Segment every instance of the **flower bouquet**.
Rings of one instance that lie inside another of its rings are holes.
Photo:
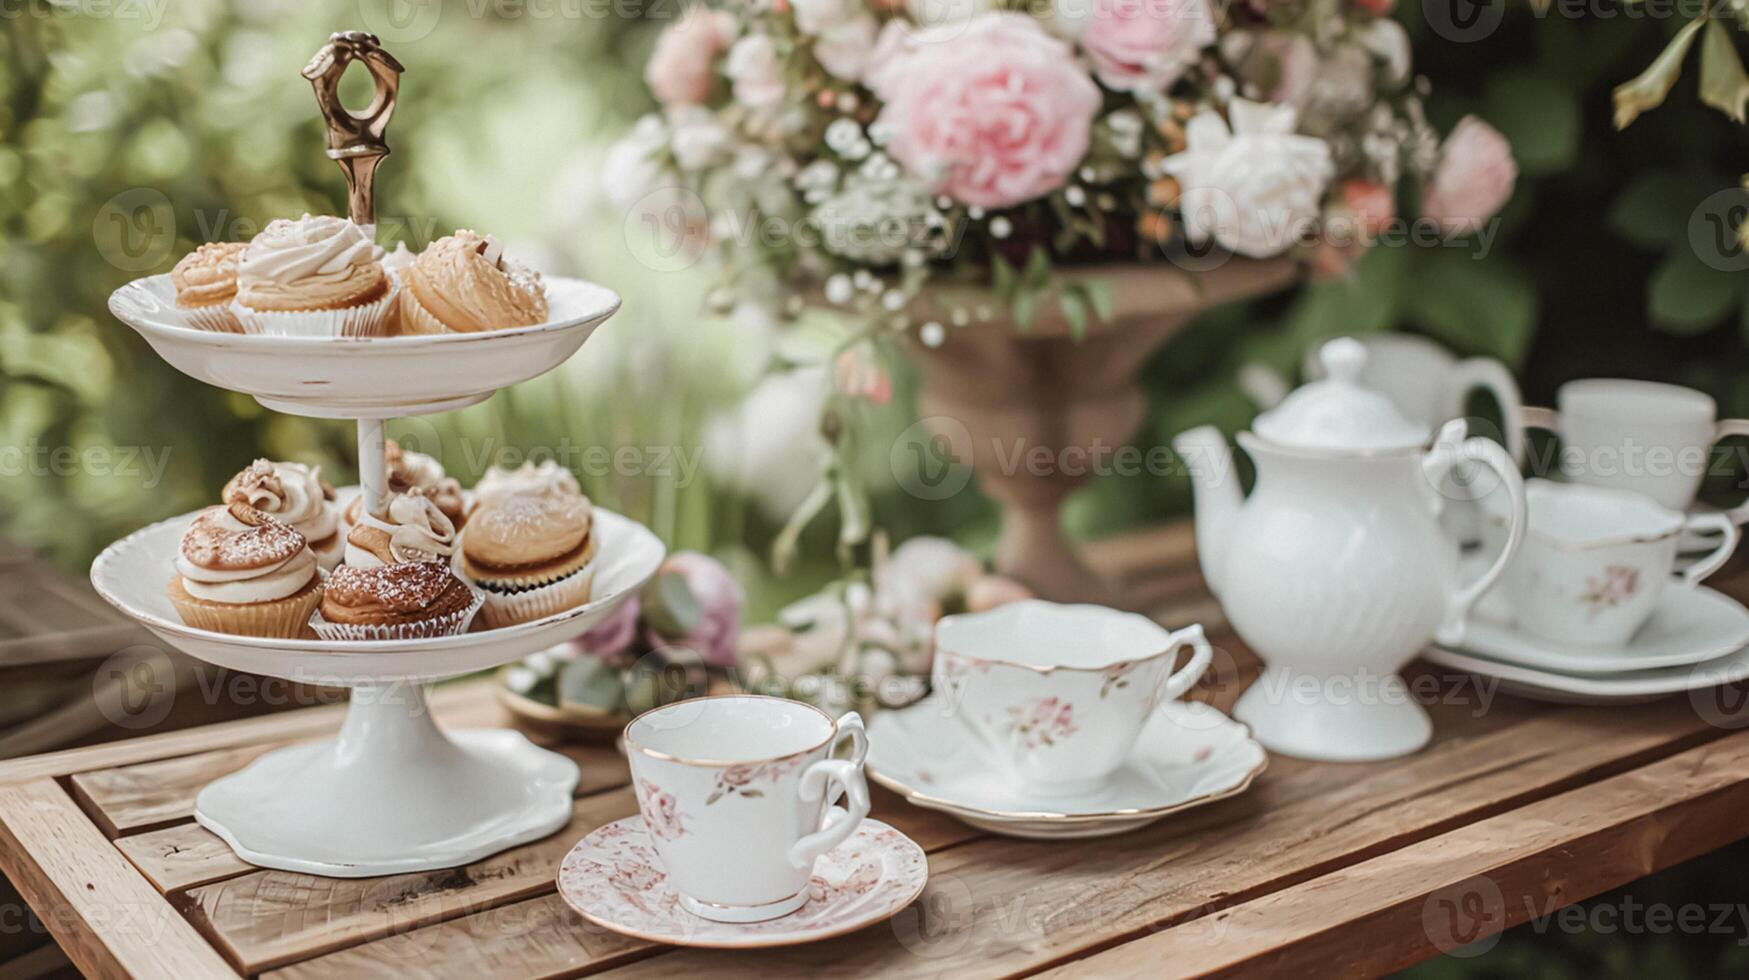
[[[708,694],[713,683],[736,667],[744,599],[742,589],[720,563],[699,553],[679,552],[669,557],[643,592],[619,605],[611,616],[582,637],[523,659],[500,670],[500,698],[512,712],[531,722],[577,734],[612,738],[635,715],[673,701]]]

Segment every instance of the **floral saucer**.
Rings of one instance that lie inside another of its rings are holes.
[[[791,914],[756,923],[734,924],[707,920],[681,909],[679,894],[670,887],[640,814],[602,826],[584,837],[566,856],[557,874],[558,892],[583,917],[609,930],[658,943],[709,948],[752,948],[801,944],[841,935],[890,918],[914,900],[928,881],[927,861],[923,850],[905,835],[878,820],[866,819],[846,842],[822,856],[815,867],[807,903]]]
[[[1087,794],[1047,801],[1027,799],[1007,772],[982,757],[943,702],[933,697],[907,709],[880,713],[869,725],[868,777],[922,807],[944,811],[979,829],[1011,836],[1048,839],[1107,836],[1136,829],[1170,814],[1238,794],[1267,766],[1267,753],[1244,726],[1210,706],[1192,701],[1161,704],[1142,732],[1126,761],[1103,787]]]
[[[1615,648],[1601,648],[1545,640],[1491,619],[1472,617],[1457,648],[1495,660],[1543,671],[1576,675],[1594,675],[1692,665],[1720,658],[1749,644],[1749,608],[1706,586],[1687,588],[1672,584],[1663,591],[1650,618],[1625,645]]]

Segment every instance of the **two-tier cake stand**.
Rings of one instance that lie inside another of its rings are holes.
[[[165,593],[178,543],[194,512],[153,524],[111,545],[95,560],[90,574],[98,593],[164,641],[214,665],[301,682],[351,688],[350,706],[337,738],[275,750],[199,792],[195,818],[252,864],[331,876],[356,877],[453,867],[555,832],[568,822],[579,772],[574,763],[510,730],[442,731],[430,716],[423,689],[428,682],[492,668],[580,635],[654,576],[665,550],[653,533],[624,517],[596,507],[597,563],[590,603],[518,626],[432,639],[371,642],[263,639],[190,628],[181,622]],[[131,282],[111,296],[110,308],[173,367],[206,383],[253,396],[269,409],[311,417],[357,420],[360,476],[363,492],[373,508],[386,492],[383,420],[460,408],[482,401],[501,388],[544,374],[568,358],[620,304],[613,291],[581,280],[547,277],[551,320],[541,325],[476,334],[341,339],[229,334],[191,328],[177,309],[168,275]],[[400,67],[367,34],[336,35],[306,71],[329,118],[330,154],[348,172],[353,220],[374,225],[370,177],[387,148],[381,137],[394,101]],[[356,59],[377,78],[377,97],[366,111],[353,114],[332,97],[340,75]]]

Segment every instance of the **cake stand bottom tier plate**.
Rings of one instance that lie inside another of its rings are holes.
[[[196,798],[196,821],[223,839],[242,859],[258,866],[335,877],[359,877],[433,870],[466,864],[558,831],[569,821],[579,770],[571,760],[533,745],[523,734],[508,730],[474,730],[445,734],[428,724],[398,752],[359,754],[348,736],[272,751],[237,773],[206,786]]]

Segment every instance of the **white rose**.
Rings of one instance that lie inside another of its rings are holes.
[[[785,96],[785,89],[774,43],[767,35],[755,34],[741,38],[731,48],[726,62],[725,73],[732,80],[735,99],[751,108],[768,108],[779,104]]]
[[[1192,241],[1200,242],[1210,237],[1238,254],[1260,259],[1285,252],[1318,218],[1323,194],[1334,173],[1329,147],[1324,141],[1294,133],[1296,114],[1292,106],[1269,106],[1235,98],[1229,105],[1232,127],[1214,111],[1203,111],[1187,124],[1187,149],[1166,159],[1162,167],[1182,185],[1181,207],[1184,230]]]
[[[700,107],[693,106],[672,115],[673,134],[670,142],[676,161],[684,171],[701,171],[713,165],[723,158],[730,143],[730,134],[713,113]]]
[[[981,565],[975,557],[949,539],[931,536],[920,536],[909,539],[897,548],[875,575],[876,590],[882,594],[909,595],[938,601],[951,595],[964,593],[982,573]]]
[[[817,36],[825,33],[834,26],[848,19],[850,15],[847,0],[791,0],[797,29],[803,34]]]
[[[662,175],[662,168],[655,155],[668,144],[668,131],[660,116],[651,114],[641,117],[628,134],[611,145],[603,160],[600,177],[603,191],[610,202],[620,211],[629,211],[657,182]]]
[[[1384,62],[1388,80],[1395,84],[1400,84],[1408,78],[1411,64],[1410,42],[1407,34],[1401,23],[1387,18],[1381,18],[1370,21],[1361,31],[1360,40],[1365,48]]]
[[[858,80],[870,59],[876,41],[878,30],[875,19],[870,15],[864,14],[854,19],[833,25],[818,35],[813,50],[817,59],[829,74],[841,79]]]

